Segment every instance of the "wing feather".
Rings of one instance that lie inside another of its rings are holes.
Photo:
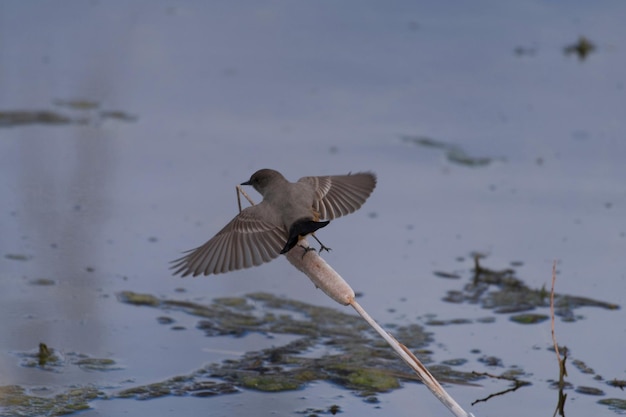
[[[182,257],[173,261],[171,267],[174,271],[174,275],[191,276],[218,274],[259,265],[278,257],[287,237],[287,232],[283,225],[272,218],[268,218],[266,208],[261,204],[246,208],[211,239],[202,245],[189,251]]]
[[[341,216],[349,214],[360,208],[367,199],[374,189],[376,185],[376,175],[370,172],[364,172],[353,174],[334,176],[302,177],[299,181],[310,185],[315,190],[315,199],[313,207],[320,215],[320,220],[331,220]]]

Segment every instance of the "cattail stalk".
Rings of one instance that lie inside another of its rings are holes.
[[[404,345],[400,343],[390,334],[381,327],[355,300],[355,293],[348,283],[313,250],[309,248],[308,242],[303,238],[293,249],[286,254],[288,261],[310,278],[314,285],[335,301],[343,305],[351,305],[375,331],[381,335],[400,357],[406,363],[415,371],[420,379],[435,396],[457,417],[474,417],[473,414],[467,412],[449,395],[435,378],[413,353]]]

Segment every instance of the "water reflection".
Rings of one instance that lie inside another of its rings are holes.
[[[20,324],[20,330],[14,329],[18,346],[28,346],[38,342],[60,345],[65,349],[74,349],[74,341],[79,340],[83,346],[90,345],[94,348],[104,343],[106,336],[98,323],[94,289],[100,285],[97,281],[103,276],[93,269],[100,259],[104,239],[102,233],[111,212],[111,182],[113,177],[115,157],[110,136],[105,130],[87,126],[75,128],[60,128],[56,130],[26,129],[20,132],[16,155],[18,208],[16,218],[21,232],[27,242],[32,259],[28,261],[27,280],[50,280],[57,284],[52,286],[30,286],[24,302],[19,305],[20,314],[37,318]],[[50,321],[67,321],[75,326],[50,326]],[[77,333],[75,325],[86,324]]]

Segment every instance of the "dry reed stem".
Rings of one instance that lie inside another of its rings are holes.
[[[559,384],[562,386],[564,383],[564,378],[567,374],[565,363],[567,358],[567,350],[565,350],[563,358],[561,355],[556,338],[555,331],[555,319],[554,302],[556,275],[556,266],[557,262],[554,260],[552,271],[552,283],[550,295],[550,302],[551,324],[551,331],[553,344],[559,366],[559,370],[560,374],[559,379]]]
[[[559,413],[562,417],[566,415],[564,409],[567,396],[563,391],[565,385],[565,381],[564,379],[567,374],[566,368],[567,350],[565,347],[564,351],[564,355],[562,358],[561,356],[555,334],[555,321],[554,298],[555,293],[554,291],[556,279],[556,259],[553,263],[552,274],[552,283],[550,295],[551,330],[554,349],[557,356],[557,362],[559,366],[559,378],[558,382],[559,394],[557,404],[553,416],[554,417]]]
[[[551,331],[552,339],[556,355],[557,355],[557,359],[560,363],[561,358],[555,334],[555,326],[554,303],[554,292],[556,277],[556,262],[554,260],[552,270],[552,282],[550,296],[550,302],[551,324]]]
[[[400,343],[389,333],[382,328],[360,305],[354,298],[354,292],[347,282],[313,250],[308,250],[308,242],[303,238],[286,256],[289,261],[299,270],[304,273],[314,282],[315,286],[321,290],[334,300],[343,305],[351,305],[364,320],[385,340],[407,365],[411,367],[426,386],[456,417],[473,417],[473,414],[466,412],[445,390],[436,379],[411,351],[404,345]]]

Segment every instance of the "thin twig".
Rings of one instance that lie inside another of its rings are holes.
[[[240,194],[244,196],[251,205],[254,206],[255,204],[253,200],[252,200],[241,186],[242,185],[236,185],[237,198],[239,211],[241,213],[242,209],[240,198]]]
[[[564,384],[563,378],[567,375],[566,367],[565,365],[567,357],[567,349],[564,350],[563,357],[561,355],[556,338],[555,331],[555,321],[554,302],[556,274],[556,266],[557,262],[555,260],[553,264],[552,275],[552,286],[550,296],[551,327],[552,338],[555,352],[557,356],[557,360],[559,364],[560,376],[559,380],[561,385]]]
[[[481,402],[485,402],[489,400],[494,397],[503,395],[515,391],[521,387],[528,385],[530,385],[530,382],[520,380],[514,377],[509,377],[500,375],[496,375],[484,372],[480,373],[475,371],[471,374],[479,376],[485,376],[490,378],[502,380],[506,380],[514,383],[514,386],[505,390],[491,394],[484,398],[475,400],[471,405],[474,405]]]
[[[555,352],[557,356],[557,362],[559,366],[559,379],[558,383],[559,391],[559,396],[556,408],[553,414],[553,417],[558,413],[562,416],[565,416],[564,408],[567,395],[562,391],[565,385],[565,381],[564,379],[567,374],[566,368],[567,350],[565,347],[564,351],[564,355],[562,359],[556,338],[555,331],[554,295],[555,295],[556,267],[556,259],[553,263],[552,274],[552,285],[550,295],[551,328],[552,338]]]
[[[550,302],[551,324],[551,329],[552,339],[556,355],[557,355],[557,359],[560,363],[561,358],[556,338],[555,333],[555,325],[554,302],[554,292],[556,277],[556,261],[554,261],[552,271],[552,283],[550,295]]]
[[[236,191],[238,207],[239,213],[241,213],[242,209],[241,203],[240,194],[242,190],[240,185],[236,185]]]

